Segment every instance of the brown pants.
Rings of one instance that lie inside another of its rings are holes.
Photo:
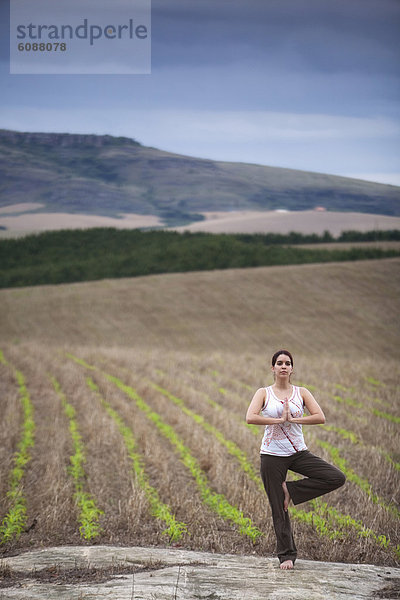
[[[292,533],[288,510],[284,511],[283,503],[284,499],[282,484],[286,479],[287,471],[290,470],[305,476],[305,478],[297,481],[287,482],[287,486],[291,499],[295,505],[302,503],[332,491],[345,483],[345,476],[340,470],[314,455],[308,449],[289,456],[277,456],[265,454],[261,454],[261,476],[271,507],[274,527],[277,540],[277,553],[280,563],[289,560],[296,561],[297,552]]]

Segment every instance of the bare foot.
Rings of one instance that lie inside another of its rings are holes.
[[[287,487],[286,482],[284,482],[283,481],[282,486],[284,493],[284,511],[286,512],[288,509],[289,504],[290,500],[290,496]]]
[[[293,569],[294,566],[292,560],[286,560],[280,564],[280,569],[285,570],[289,570]]]

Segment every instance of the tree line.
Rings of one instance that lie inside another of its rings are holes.
[[[96,228],[84,230],[51,231],[16,239],[0,239],[0,287],[14,287],[96,280],[107,278],[131,277],[164,273],[293,264],[385,258],[400,255],[400,250],[371,247],[341,248],[341,242],[400,240],[400,230],[361,232],[348,231],[335,238],[329,233],[307,235],[295,232],[287,234],[219,234],[179,232],[159,230],[119,230],[111,228]],[[327,249],[321,248],[301,248],[298,244],[328,243],[337,242],[337,247]]]

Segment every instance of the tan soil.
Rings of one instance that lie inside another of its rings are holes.
[[[366,231],[378,229],[383,230],[400,228],[400,217],[391,217],[383,215],[309,210],[309,211],[284,212],[278,211],[258,211],[209,212],[203,213],[206,220],[175,228],[179,231],[203,231],[213,233],[286,233],[293,231],[309,234],[313,233],[322,234],[326,229],[335,236],[346,230]]]
[[[29,213],[16,216],[0,216],[0,226],[7,227],[7,232],[20,233],[18,232],[29,233],[41,232],[48,230],[75,229],[82,229],[96,227],[112,227],[120,229],[130,229],[159,226],[161,223],[158,217],[152,215],[122,214],[120,218],[115,218],[103,216],[62,213]]]

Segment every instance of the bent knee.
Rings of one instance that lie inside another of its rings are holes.
[[[346,475],[345,477],[344,473],[339,470],[337,470],[333,477],[332,476],[331,482],[334,487],[334,489],[341,487],[345,484],[346,480]]]

